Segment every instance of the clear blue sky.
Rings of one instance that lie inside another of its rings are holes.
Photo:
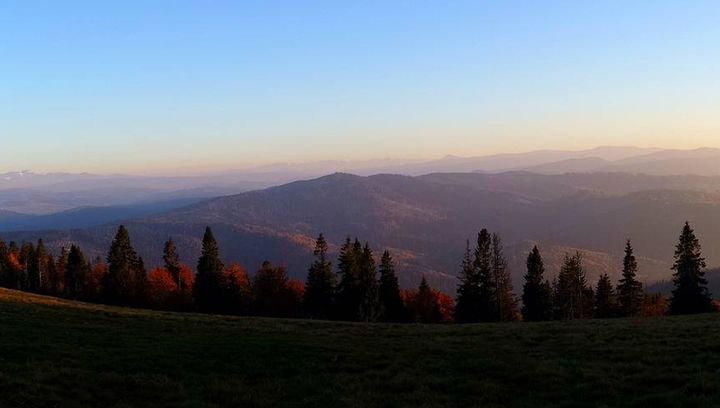
[[[0,7],[0,171],[23,169],[110,172],[149,172],[188,169],[236,168],[254,163],[327,159],[430,158],[448,154],[469,155],[548,148],[576,149],[605,144],[675,147],[720,146],[720,2],[716,1],[254,1],[59,1],[5,0]]]

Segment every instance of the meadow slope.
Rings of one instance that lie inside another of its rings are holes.
[[[638,320],[632,319],[444,326],[365,324],[209,316],[142,311],[84,304],[0,289],[0,407],[106,406],[115,407],[183,406],[188,407],[244,406],[470,406],[499,407],[580,406],[593,407],[656,406],[720,406],[720,314]]]

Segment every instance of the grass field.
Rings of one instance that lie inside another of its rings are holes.
[[[375,325],[207,316],[139,311],[75,303],[0,289],[0,407],[102,406],[107,407],[179,406],[192,407],[237,406],[456,406],[511,407],[567,406],[608,407],[720,406],[720,315],[634,320],[629,319],[542,323],[491,324],[462,326]]]

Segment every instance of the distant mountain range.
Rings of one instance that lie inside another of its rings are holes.
[[[280,163],[203,175],[166,177],[154,176],[103,175],[84,173],[35,173],[31,171],[23,171],[0,174],[0,191],[15,189],[41,189],[45,191],[65,192],[109,187],[162,190],[166,191],[223,186],[232,186],[242,189],[252,189],[320,176],[336,172],[345,172],[360,175],[387,174],[418,175],[441,172],[502,172],[522,170],[550,174],[560,174],[568,172],[615,171],[662,175],[677,174],[720,175],[720,149],[702,148],[691,150],[675,150],[648,148],[606,146],[582,151],[544,150],[519,153],[469,157],[448,156],[437,160],[405,160],[391,159],[360,161],[324,161],[304,163]]]
[[[720,149],[702,148],[694,150],[663,150],[641,155],[628,157],[616,160],[610,160],[600,157],[573,158],[532,166],[524,167],[523,170],[541,174],[559,174],[575,172],[622,172],[638,174],[661,175],[695,175],[716,176],[720,175]]]
[[[584,253],[589,277],[593,280],[602,272],[617,278],[621,267],[621,253],[626,238],[632,238],[639,256],[641,280],[651,282],[668,279],[675,242],[685,219],[693,223],[704,245],[710,265],[720,265],[720,255],[712,250],[720,246],[720,177],[692,176],[656,176],[621,173],[582,173],[546,175],[517,171],[495,174],[473,173],[440,173],[421,176],[381,175],[366,177],[347,174],[337,174],[204,201],[138,218],[127,223],[136,245],[150,265],[160,262],[162,244],[170,236],[178,243],[185,262],[193,263],[199,254],[201,235],[206,224],[214,227],[226,261],[238,260],[252,270],[266,259],[287,264],[291,275],[302,279],[310,262],[313,239],[322,231],[333,244],[333,252],[347,235],[370,241],[376,251],[391,249],[399,261],[401,282],[405,286],[416,286],[423,274],[435,285],[447,291],[454,291],[456,275],[466,239],[472,239],[483,226],[503,235],[517,291],[524,271],[525,256],[533,244],[539,244],[545,256],[549,273],[555,274],[565,253],[580,250]],[[104,254],[117,226],[113,223],[103,226],[59,231],[4,233],[5,239],[32,240],[42,237],[55,249],[73,242],[78,243],[92,255]]]

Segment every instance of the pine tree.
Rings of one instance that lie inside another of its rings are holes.
[[[210,227],[207,227],[203,238],[202,247],[202,254],[198,261],[196,280],[193,294],[199,311],[206,313],[222,313],[225,302],[224,293],[225,295],[223,277],[224,265],[219,256],[219,247]]]
[[[554,295],[555,307],[557,311],[558,318],[568,320],[589,317],[591,307],[594,302],[592,289],[588,287],[582,262],[582,257],[580,253],[577,253],[573,256],[566,254],[563,265],[557,279],[556,291]]]
[[[60,255],[55,262],[55,266],[50,277],[50,290],[51,294],[58,296],[64,295],[65,289],[64,287],[65,283],[65,274],[67,269],[68,257],[69,253],[67,247],[62,247],[61,250]]]
[[[623,316],[638,316],[642,311],[644,299],[644,292],[642,283],[637,281],[636,277],[638,268],[637,262],[630,239],[626,241],[625,254],[623,262],[623,266],[622,277],[617,288],[617,296],[619,311]]]
[[[49,267],[49,255],[42,239],[40,239],[35,248],[35,253],[33,259],[32,274],[33,272],[33,281],[35,284],[35,291],[42,293],[47,293],[49,284],[48,285]]]
[[[362,254],[360,242],[356,239],[354,244],[348,237],[340,250],[338,262],[338,273],[340,278],[338,288],[338,308],[337,312],[340,319],[353,321],[359,318],[358,314],[360,302],[359,281],[359,276],[360,258]]]
[[[407,311],[401,296],[398,281],[395,270],[395,264],[390,252],[386,250],[382,255],[380,267],[379,299],[381,312],[381,320],[387,322],[403,322],[407,320]]]
[[[320,234],[316,241],[314,252],[315,260],[309,269],[307,279],[305,284],[304,299],[305,308],[310,317],[320,319],[329,319],[333,310],[336,286],[336,277],[332,270],[332,264],[327,257],[328,245],[323,235],[324,234]]]
[[[139,271],[140,261],[136,252],[131,243],[128,231],[124,226],[120,226],[110,248],[107,258],[107,266],[108,270],[103,283],[103,295],[104,301],[110,304],[121,305],[136,305],[139,299],[137,291],[139,283],[142,279],[143,271]]]
[[[135,277],[133,291],[134,298],[133,299],[133,304],[137,306],[143,307],[147,304],[148,298],[147,271],[143,257],[138,257],[137,262],[135,268]]]
[[[539,250],[536,245],[527,257],[527,273],[524,277],[525,281],[522,298],[523,302],[522,314],[525,321],[539,321],[550,320],[552,311],[550,282],[544,278],[544,263]]]
[[[466,240],[466,248],[461,265],[461,270],[459,276],[460,282],[457,289],[457,293],[455,313],[455,321],[459,323],[474,323],[480,321],[479,313],[480,309],[480,284],[479,275],[473,263],[471,256],[471,252],[469,240]]]
[[[36,275],[32,269],[35,263],[35,249],[33,244],[29,242],[23,242],[22,246],[21,246],[18,259],[21,267],[20,268],[18,277],[19,285],[19,289],[26,291],[36,292],[39,286],[39,282],[32,278],[36,277]]]
[[[83,284],[86,277],[90,270],[89,265],[84,255],[78,246],[72,245],[68,254],[67,267],[65,275],[65,296],[70,299],[80,299],[83,292]]]
[[[675,272],[673,278],[674,287],[669,310],[670,314],[676,315],[683,314],[693,314],[709,312],[713,310],[712,299],[707,288],[707,281],[704,277],[703,270],[706,266],[705,260],[702,256],[700,243],[689,223],[686,222],[680,237],[675,253],[675,262],[672,268]]]
[[[474,266],[478,275],[479,288],[478,295],[478,307],[477,316],[479,321],[498,321],[498,311],[496,299],[495,275],[493,269],[493,238],[486,229],[482,229],[478,236],[477,246],[475,252]]]
[[[510,321],[515,319],[517,308],[517,303],[513,294],[513,288],[511,278],[507,266],[507,261],[504,255],[502,240],[497,234],[492,234],[492,251],[491,264],[493,288],[494,288],[493,298],[495,302],[496,320],[501,321]]]
[[[373,253],[368,243],[366,243],[362,250],[360,258],[359,273],[358,278],[360,303],[358,313],[358,318],[362,321],[369,322],[376,321],[379,315],[380,311],[378,293],[378,285],[376,264]]]
[[[170,273],[173,279],[179,290],[184,290],[182,279],[181,281],[181,267],[177,250],[176,246],[171,238],[164,244],[163,256],[163,260],[165,265],[165,269]]]
[[[87,301],[94,302],[102,302],[102,287],[107,269],[106,265],[102,258],[98,255],[90,265],[89,272],[85,277],[83,284],[83,291],[82,298]]]
[[[613,288],[612,282],[607,274],[603,274],[599,278],[595,295],[596,296],[595,307],[595,316],[599,318],[615,317],[617,308],[615,300],[615,294]]]
[[[8,252],[7,247],[4,241],[0,238],[0,286],[5,287],[9,287],[9,268],[7,262]]]

